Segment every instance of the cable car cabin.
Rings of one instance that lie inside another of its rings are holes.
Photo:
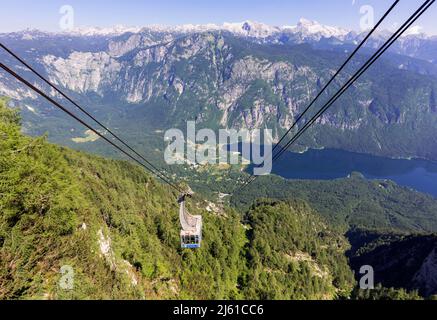
[[[185,203],[187,195],[182,195],[179,200],[180,210],[179,215],[182,228],[180,234],[181,243],[181,247],[185,249],[196,249],[201,247],[202,237],[202,216],[193,216],[189,214],[185,207]]]
[[[196,249],[200,248],[201,244],[201,235],[192,235],[183,231],[181,231],[181,247],[185,249]]]

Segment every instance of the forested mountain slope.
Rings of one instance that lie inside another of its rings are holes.
[[[309,296],[313,299],[330,299],[336,296],[347,297],[353,277],[349,269],[344,252],[349,248],[349,244],[345,238],[334,232],[321,219],[317,214],[313,214],[311,208],[303,202],[298,201],[286,202],[277,202],[269,200],[264,200],[256,203],[248,212],[245,217],[250,228],[247,233],[249,242],[245,249],[248,262],[247,274],[243,278],[243,285],[245,296],[251,299],[259,297],[266,299],[304,299]]]
[[[354,283],[344,254],[348,247],[344,237],[330,230],[305,203],[262,203],[252,208],[244,222],[239,215],[229,208],[208,213],[203,202],[192,202],[190,208],[193,214],[202,214],[204,218],[204,243],[199,251],[180,250],[176,194],[137,167],[126,162],[108,160],[49,144],[42,138],[30,138],[21,134],[18,113],[5,107],[6,100],[1,100],[0,108],[0,299],[21,299],[40,298],[53,299],[86,298],[109,299],[168,299],[297,298],[301,299],[320,298],[329,299],[348,295]],[[69,265],[74,272],[74,290],[64,290],[59,285],[65,275],[59,272]],[[270,280],[274,281],[274,287],[268,289],[263,286]]]
[[[350,177],[328,181],[306,180],[287,180],[273,175],[259,178],[252,184],[248,188],[244,189],[231,199],[231,203],[238,208],[248,208],[256,199],[265,197],[282,200],[291,199],[301,199],[307,202],[333,225],[345,231],[355,227],[412,233],[424,233],[437,232],[437,200],[432,196],[420,193],[405,187],[400,186],[391,181],[381,180],[367,180],[359,173],[352,173]]]
[[[387,287],[405,288],[408,290],[417,289],[422,296],[437,295],[437,234],[431,235],[423,235],[387,233],[388,234],[363,230],[352,230],[348,233],[348,237],[352,244],[352,249],[348,254],[350,258],[352,269],[358,272],[361,266],[366,264],[373,266],[375,273],[375,279],[376,283],[381,283]]]

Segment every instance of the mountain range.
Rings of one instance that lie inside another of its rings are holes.
[[[14,50],[53,82],[68,92],[101,119],[138,146],[163,149],[162,135],[149,135],[173,127],[184,127],[187,120],[195,120],[199,127],[222,128],[271,128],[277,140],[290,126],[365,34],[322,25],[302,18],[295,27],[273,27],[256,22],[228,23],[222,25],[188,25],[176,27],[115,28],[103,29],[82,29],[61,33],[50,33],[33,30],[4,34],[0,34],[0,41]],[[309,147],[328,147],[395,157],[437,159],[437,101],[437,69],[435,57],[437,50],[437,39],[411,30],[395,44],[389,53],[370,69],[296,145],[295,150],[304,150]],[[23,131],[36,135],[49,132],[49,138],[53,141],[80,148],[92,149],[100,144],[94,139],[88,140],[84,129],[73,124],[14,80],[0,73],[0,94],[11,97],[23,112]],[[318,107],[331,96],[388,36],[388,30],[376,33],[350,65],[321,99]],[[38,81],[3,51],[0,58],[40,85]]]

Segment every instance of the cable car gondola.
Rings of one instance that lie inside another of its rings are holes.
[[[185,193],[180,196],[178,202],[180,207],[179,210],[179,214],[181,226],[180,238],[181,240],[181,247],[185,249],[197,249],[201,247],[202,237],[202,216],[193,216],[187,211],[185,206],[186,198],[193,195],[190,193]]]

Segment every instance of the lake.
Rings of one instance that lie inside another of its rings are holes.
[[[286,152],[280,160],[273,165],[273,173],[288,179],[328,180],[346,177],[353,172],[359,172],[369,179],[387,179],[395,181],[399,185],[406,186],[421,192],[427,193],[437,197],[437,163],[429,161],[416,159],[409,160],[403,159],[393,159],[332,149],[314,150],[312,149],[302,154],[298,153]]]

